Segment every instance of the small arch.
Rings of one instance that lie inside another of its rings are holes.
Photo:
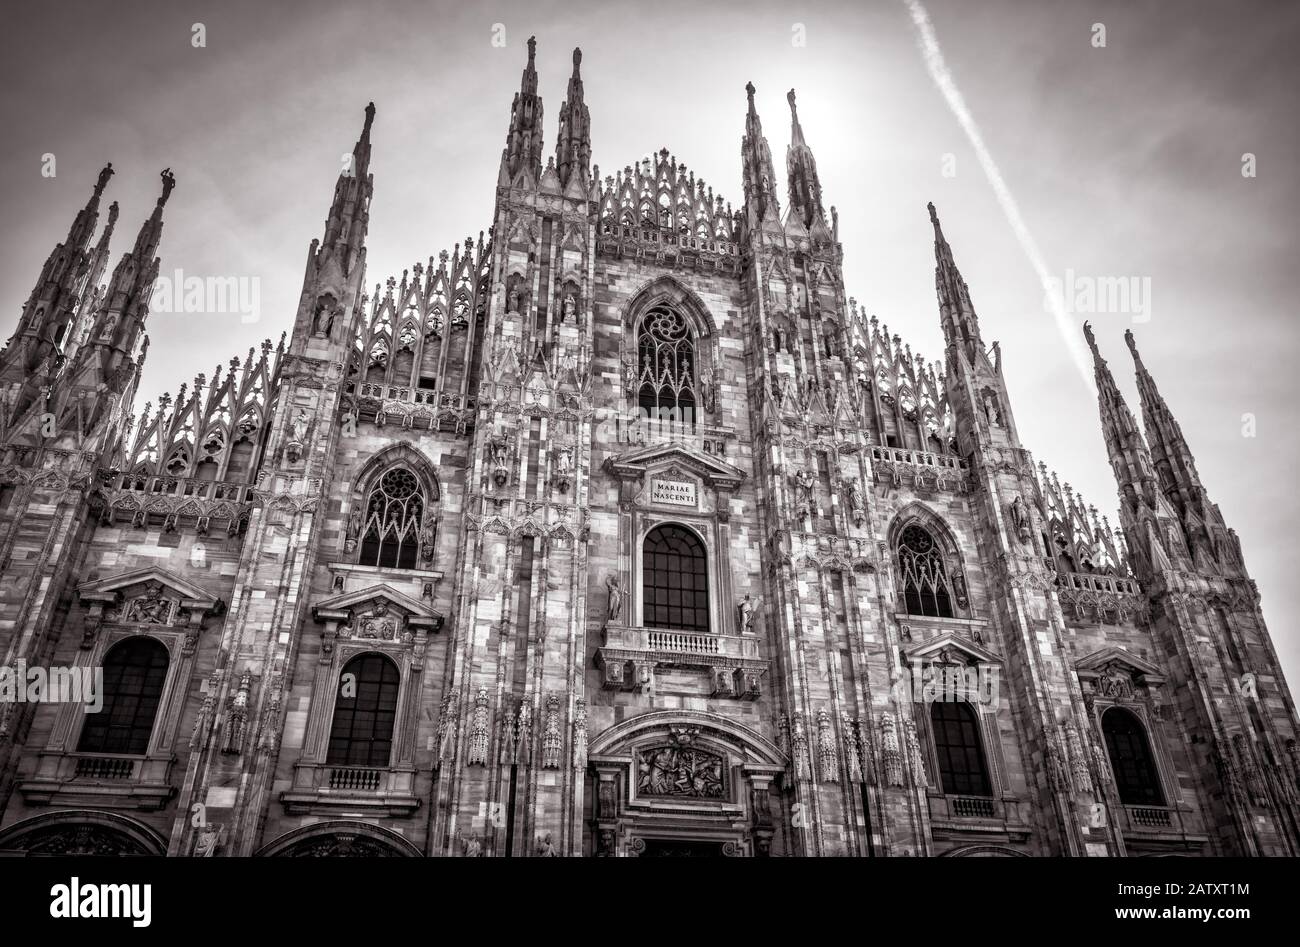
[[[440,485],[434,465],[425,454],[408,441],[400,441],[389,446],[372,455],[357,473],[355,495],[364,496],[373,488],[384,471],[399,464],[411,469],[420,478],[430,502],[439,502],[441,494]]]
[[[656,306],[665,306],[683,313],[691,323],[697,337],[701,339],[716,336],[717,326],[709,310],[697,294],[670,276],[664,275],[648,281],[632,297],[624,310],[623,322],[627,326],[633,326],[643,313]]]

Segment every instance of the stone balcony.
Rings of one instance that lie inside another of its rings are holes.
[[[466,433],[473,423],[476,409],[476,398],[457,391],[375,383],[353,383],[348,386],[348,394],[355,402],[358,419],[373,422],[379,426],[393,424],[410,429],[415,428],[451,430],[457,433]]]
[[[761,679],[768,669],[768,662],[761,658],[758,638],[748,635],[721,635],[685,630],[613,625],[606,625],[602,646],[596,652],[596,664],[603,670],[602,685],[605,689],[642,691],[651,686],[655,668],[683,668],[700,671],[709,675],[709,696],[756,699],[761,695]]]
[[[169,783],[173,760],[170,756],[152,755],[128,756],[93,753],[47,753],[40,754],[36,774],[18,784],[18,790],[28,805],[75,805],[146,810],[160,810],[175,794],[177,789]]]
[[[916,489],[966,492],[968,475],[966,464],[959,457],[926,451],[877,445],[870,448],[871,463],[873,474],[878,482],[891,482],[895,487],[908,486]]]
[[[414,769],[409,767],[373,767],[313,764],[301,762],[295,766],[293,787],[281,794],[280,800],[289,815],[336,813],[339,809],[382,817],[401,817],[411,815],[421,804],[414,792]]]

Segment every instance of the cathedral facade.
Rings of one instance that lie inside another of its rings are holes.
[[[779,183],[751,84],[741,150],[743,203],[735,210],[665,150],[604,178],[591,162],[592,132],[576,50],[553,153],[545,153],[533,42],[512,108],[489,230],[372,288],[366,278],[373,105],[331,202],[323,235],[310,243],[297,313],[286,335],[134,413],[171,172],[153,211],[104,284],[117,204],[98,222],[111,165],[46,265],[0,360],[0,648],[0,854],[583,856],[1296,855],[1300,850],[1298,720],[1236,539],[1202,486],[1187,442],[1129,336],[1141,398],[1140,429],[1091,333],[1103,437],[1121,496],[1117,529],[1033,459],[1019,439],[998,345],[983,342],[977,312],[932,205],[943,363],[927,363],[845,293],[836,209],[828,208],[791,91],[786,180]],[[33,693],[30,681],[97,680],[98,705]]]

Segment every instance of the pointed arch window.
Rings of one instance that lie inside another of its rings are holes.
[[[936,617],[953,617],[952,593],[946,564],[940,548],[933,535],[925,527],[913,522],[904,528],[899,538],[897,554],[904,606],[907,614]]]
[[[649,531],[643,545],[643,621],[646,626],[709,632],[709,590],[706,549],[698,536],[690,530],[674,525],[664,525]]]
[[[142,755],[147,753],[169,666],[167,647],[153,637],[142,636],[128,639],[112,647],[103,661],[103,706],[99,713],[87,714],[78,745],[78,752]]]
[[[647,311],[640,319],[637,330],[640,383],[638,401],[642,416],[653,420],[694,425],[697,402],[695,380],[698,370],[693,334],[685,316],[668,306],[657,306]]]
[[[1111,707],[1102,715],[1102,729],[1114,775],[1116,787],[1121,803],[1128,805],[1164,806],[1165,800],[1157,773],[1155,761],[1143,725],[1132,712],[1120,707]]]
[[[930,712],[933,735],[943,793],[950,795],[991,796],[991,784],[976,714],[969,704],[961,701],[932,702]]]
[[[390,761],[401,676],[392,661],[376,652],[356,656],[345,665],[342,672],[330,730],[327,764],[343,766],[387,767]]]
[[[420,548],[420,532],[425,506],[424,492],[416,475],[408,467],[399,466],[386,470],[367,498],[360,550],[359,564],[385,568],[416,569]]]

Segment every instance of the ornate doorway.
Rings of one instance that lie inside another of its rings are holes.
[[[639,857],[726,857],[723,842],[661,838],[636,839],[631,847],[631,853]]]

